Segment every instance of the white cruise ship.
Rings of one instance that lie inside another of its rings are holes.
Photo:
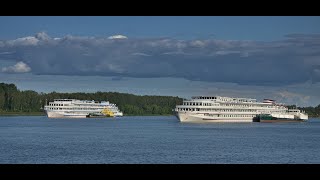
[[[115,104],[110,103],[107,101],[101,101],[101,103],[95,102],[94,100],[90,101],[86,100],[68,99],[54,99],[54,102],[49,102],[49,105],[44,106],[44,109],[46,113],[49,118],[78,118],[110,116],[112,117],[117,116],[123,116],[123,114],[118,108]]]
[[[273,100],[265,98],[263,102],[257,102],[256,99],[246,98],[238,98],[215,96],[196,96],[189,100],[184,100],[182,105],[177,105],[174,110],[177,117],[181,122],[252,122],[258,119],[258,121],[262,122],[262,120],[308,120],[308,115],[301,111],[297,109],[289,109],[282,104],[277,103]],[[265,117],[269,117],[269,119],[264,119]],[[261,121],[260,121],[260,117],[262,117]]]

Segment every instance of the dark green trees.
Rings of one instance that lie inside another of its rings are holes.
[[[182,104],[182,99],[178,97],[162,96],[139,96],[131,94],[114,92],[107,92],[85,93],[59,93],[55,92],[47,93],[38,93],[34,91],[29,90],[23,91],[18,90],[14,84],[10,84],[0,83],[0,112],[41,112],[44,105],[47,102],[53,101],[55,99],[77,99],[84,100],[107,101],[117,104],[120,110],[124,112],[125,115],[167,115],[172,114],[172,109],[178,104]]]

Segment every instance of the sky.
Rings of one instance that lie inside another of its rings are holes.
[[[0,16],[0,82],[15,83],[20,90],[34,90],[38,92],[86,92],[107,91],[131,93],[139,95],[161,95],[176,96],[187,98],[197,95],[212,95],[255,98],[259,100],[266,98],[271,98],[283,103],[301,106],[317,106],[320,102],[320,17],[306,16],[259,16],[255,17],[239,16],[196,16],[132,16],[66,16],[13,16]]]

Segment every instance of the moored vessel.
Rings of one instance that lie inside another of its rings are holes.
[[[195,96],[188,100],[184,100],[182,105],[177,105],[174,111],[178,119],[182,122],[249,122],[260,122],[264,121],[264,115],[270,115],[274,118],[273,120],[279,119],[284,119],[296,121],[304,121],[308,119],[308,115],[304,112],[297,109],[288,109],[284,104],[276,103],[275,100],[269,99],[265,99],[261,102],[259,102],[255,99],[249,98],[239,98],[216,96]]]
[[[86,100],[68,99],[54,99],[54,101],[49,103],[48,105],[45,105],[44,109],[46,113],[49,118],[76,118],[97,117],[110,117],[123,116],[123,114],[118,108],[116,105],[111,103],[107,101],[95,102],[94,100],[90,101]]]

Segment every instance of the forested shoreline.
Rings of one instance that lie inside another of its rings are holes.
[[[174,109],[177,104],[182,104],[183,99],[178,97],[166,96],[142,96],[131,94],[126,93],[110,92],[105,92],[85,93],[81,92],[71,93],[60,93],[56,92],[46,93],[40,93],[30,90],[21,91],[17,88],[15,84],[0,83],[0,115],[41,115],[43,112],[43,108],[45,104],[54,100],[55,99],[78,99],[82,100],[109,101],[116,104],[122,112],[126,115],[172,115],[172,109]],[[297,108],[304,111],[308,113],[309,117],[320,117],[320,103],[317,107],[297,107],[294,105],[287,106],[290,108]]]
[[[107,101],[117,104],[120,110],[126,115],[172,115],[172,109],[174,109],[176,105],[182,103],[182,98],[177,97],[165,96],[140,96],[126,93],[110,92],[106,92],[84,93],[80,92],[72,93],[60,93],[56,92],[46,93],[40,93],[30,90],[22,91],[18,89],[15,84],[10,84],[0,83],[0,114],[8,115],[13,114],[21,115],[28,114],[40,114],[37,112],[43,112],[43,108],[45,104],[54,100],[55,99],[77,99],[84,100]]]

